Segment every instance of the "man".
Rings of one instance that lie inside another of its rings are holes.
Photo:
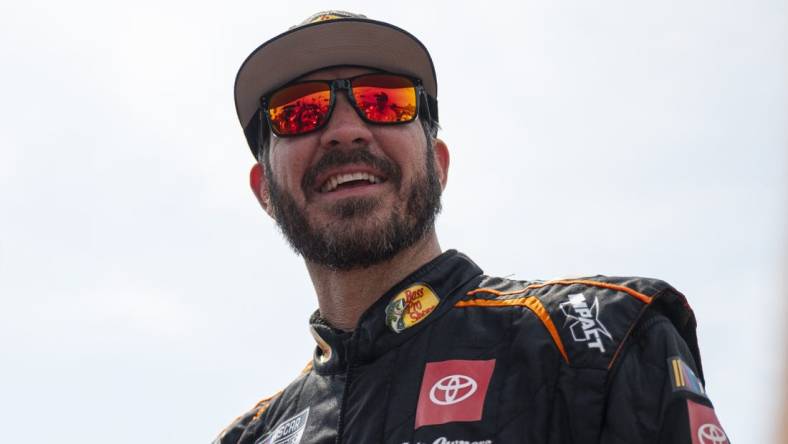
[[[350,13],[332,11],[318,14],[260,46],[244,62],[235,81],[236,109],[256,161],[250,173],[251,188],[265,211],[275,220],[296,252],[304,258],[317,295],[319,309],[309,320],[317,345],[312,363],[284,391],[264,400],[225,429],[216,441],[223,444],[327,443],[621,443],[722,444],[727,442],[704,389],[693,314],[682,295],[664,282],[649,279],[596,277],[586,279],[524,282],[486,276],[469,258],[453,250],[441,252],[433,224],[448,177],[449,150],[438,137],[437,81],[429,52],[414,36],[394,26]]]

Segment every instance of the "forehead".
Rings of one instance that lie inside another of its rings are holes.
[[[380,71],[371,68],[359,67],[342,66],[340,67],[329,67],[315,71],[295,79],[299,81],[308,80],[321,80],[344,79],[367,73],[376,72]]]

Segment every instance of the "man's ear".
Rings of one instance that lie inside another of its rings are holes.
[[[265,174],[266,174],[265,170],[261,163],[255,163],[252,167],[250,173],[250,185],[253,192],[262,208],[273,218],[273,212],[270,201],[270,197],[268,185]]]
[[[436,138],[434,143],[433,154],[435,158],[436,168],[436,172],[439,176],[439,179],[443,190],[446,187],[448,178],[448,173],[450,162],[450,156],[448,147],[445,142],[438,138]]]

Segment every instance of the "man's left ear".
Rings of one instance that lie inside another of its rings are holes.
[[[270,201],[270,195],[265,175],[265,168],[259,163],[255,163],[252,167],[250,173],[250,186],[253,192],[261,206],[273,219],[274,216],[272,207]]]
[[[448,173],[450,161],[450,156],[448,147],[445,142],[438,138],[436,138],[433,147],[433,153],[435,160],[437,173],[443,189],[446,187],[448,178]]]

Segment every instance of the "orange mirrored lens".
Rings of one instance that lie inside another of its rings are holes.
[[[268,102],[268,116],[275,132],[281,135],[294,135],[311,131],[322,125],[327,117],[330,106],[330,87],[324,82],[307,82],[292,85],[276,92],[270,98]]]
[[[387,74],[369,74],[352,80],[353,97],[359,109],[369,121],[380,123],[394,123],[411,121],[416,118],[417,104],[417,95],[414,83],[409,78]]]

